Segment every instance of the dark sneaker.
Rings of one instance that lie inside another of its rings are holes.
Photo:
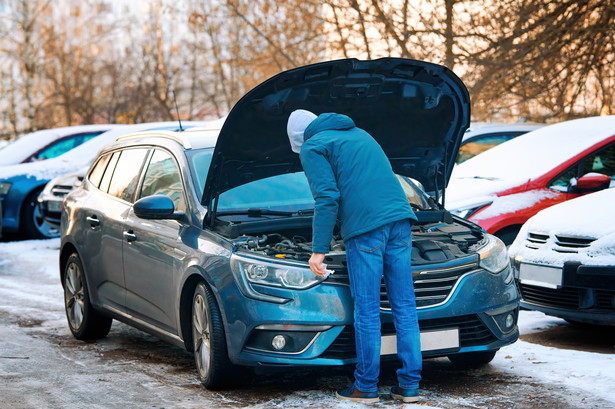
[[[404,389],[396,385],[391,388],[391,395],[394,399],[401,400],[406,403],[417,402],[419,401],[419,392],[418,388]]]
[[[362,392],[355,388],[353,383],[351,386],[345,389],[341,389],[336,392],[337,398],[354,402],[375,403],[379,402],[379,397],[377,391],[373,392]]]

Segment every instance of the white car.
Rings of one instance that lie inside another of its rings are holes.
[[[509,249],[509,253],[513,267],[522,295],[521,306],[528,309],[541,311],[547,314],[560,317],[572,322],[615,325],[615,189],[608,189],[553,206],[538,213],[524,224],[517,238]]]
[[[5,166],[38,161],[56,157],[74,148],[98,135],[111,129],[117,125],[103,124],[98,125],[88,125],[65,127],[51,129],[38,131],[24,135],[0,149],[0,166]]]
[[[515,138],[516,137],[544,126],[543,124],[531,123],[500,123],[472,122],[464,134],[460,148],[457,157],[456,163],[459,164],[500,144]]]

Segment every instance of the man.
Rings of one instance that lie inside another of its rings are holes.
[[[354,321],[357,357],[354,383],[348,388],[337,391],[336,396],[341,399],[363,402],[375,402],[379,400],[377,388],[380,365],[380,285],[383,274],[392,309],[397,336],[397,352],[403,366],[398,371],[398,384],[392,388],[390,395],[405,402],[417,402],[422,360],[415,299],[411,272],[411,220],[417,220],[398,180],[393,172],[389,160],[380,146],[368,133],[357,127],[348,116],[328,112],[319,116],[304,110],[296,110],[289,116],[287,130],[292,150],[299,155],[315,201],[313,228],[313,253],[309,262],[312,272],[320,277],[325,275],[324,257],[328,252],[337,218],[341,220],[341,234],[345,244],[351,291],[354,302]]]

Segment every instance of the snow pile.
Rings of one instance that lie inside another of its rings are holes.
[[[483,211],[481,211],[471,217],[473,221],[483,220],[492,218],[502,214],[506,214],[529,208],[545,200],[557,197],[561,194],[548,190],[532,190],[530,191],[497,197],[495,196],[492,204]]]
[[[567,201],[543,210],[531,218],[526,222],[509,250],[511,257],[519,257],[523,260],[551,265],[559,267],[568,261],[576,261],[588,265],[615,265],[615,213],[614,209],[615,197],[615,189],[607,189],[602,191]],[[556,235],[570,236],[591,239],[597,239],[587,248],[580,248],[577,253],[560,253],[553,250],[556,245]],[[550,235],[546,244],[538,245],[539,249],[530,249],[525,246],[528,232],[533,232]]]

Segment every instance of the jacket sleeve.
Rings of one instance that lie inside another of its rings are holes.
[[[312,247],[314,253],[321,253],[325,254],[329,252],[334,229],[337,218],[340,194],[333,170],[326,156],[326,151],[324,147],[307,146],[304,144],[301,150],[300,157],[315,203],[315,209],[313,221],[313,240]]]

